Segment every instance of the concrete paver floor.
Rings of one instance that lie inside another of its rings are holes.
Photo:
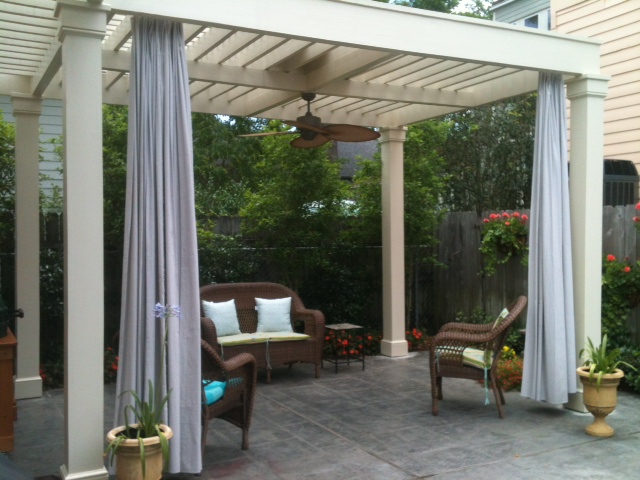
[[[337,374],[326,363],[320,379],[314,379],[312,367],[304,365],[274,369],[271,384],[265,384],[263,374],[259,376],[249,450],[241,451],[241,431],[223,421],[216,420],[210,426],[202,474],[198,477],[184,474],[166,475],[171,480],[191,479],[266,480],[310,479],[395,480],[430,478],[447,479],[557,479],[562,478],[623,479],[640,478],[640,396],[623,392],[619,393],[619,406],[607,419],[617,432],[609,439],[592,438],[583,431],[593,417],[523,398],[517,391],[506,393],[505,419],[499,419],[492,395],[490,405],[484,406],[485,393],[481,385],[470,380],[443,379],[444,399],[440,404],[440,415],[432,417],[427,354],[422,352],[405,358],[369,357],[363,372],[360,364],[341,366]],[[18,401],[19,418],[16,424],[16,449],[8,457],[33,476],[57,474],[63,462],[63,391],[49,391],[40,399]],[[107,386],[105,393],[105,434],[112,422],[114,386]]]

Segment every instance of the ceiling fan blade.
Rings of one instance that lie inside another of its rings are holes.
[[[331,125],[327,125],[324,129],[327,131],[326,135],[332,140],[346,142],[362,142],[377,139],[380,135],[380,133],[374,130],[364,127],[348,124],[335,124]]]
[[[296,121],[287,121],[289,120],[282,122],[287,125],[295,127],[299,129],[305,130],[309,130],[318,133],[327,135],[326,134],[328,133],[326,129],[319,127]]]
[[[267,136],[284,135],[289,135],[297,133],[294,131],[287,131],[285,132],[266,132],[251,134],[247,134],[237,135],[237,137],[263,137]]]
[[[325,144],[331,140],[331,139],[324,135],[319,133],[315,137],[314,139],[310,140],[306,140],[301,137],[299,137],[291,141],[290,144],[292,147],[299,148],[313,148],[318,147]]]

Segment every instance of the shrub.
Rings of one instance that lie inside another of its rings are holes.
[[[609,254],[603,258],[602,281],[602,296],[601,313],[603,334],[607,335],[610,340],[612,347],[621,347],[629,344],[630,334],[627,324],[627,320],[631,310],[640,300],[640,262],[627,259],[620,261],[613,255]]]
[[[513,389],[519,389],[522,383],[523,361],[521,357],[517,356],[513,350],[509,349],[508,352],[503,352],[503,357],[499,360],[497,368],[497,380],[505,392]],[[506,354],[509,352],[514,352],[511,354]],[[505,346],[505,349],[510,348]]]
[[[406,337],[408,344],[408,348],[410,352],[417,351],[421,351],[426,350],[427,346],[427,337],[423,331],[416,328],[414,328],[410,331],[406,331]]]
[[[348,331],[339,331],[329,330],[325,338],[325,342],[323,348],[323,354],[329,356],[336,356],[358,355],[362,354],[367,355],[378,355],[380,352],[380,342],[383,336],[379,333],[359,334]]]

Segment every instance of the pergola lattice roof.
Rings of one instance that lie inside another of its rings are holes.
[[[103,102],[127,104],[132,15],[155,15],[183,21],[194,111],[243,116],[292,119],[304,113],[305,103],[299,98],[302,91],[316,92],[313,111],[327,123],[352,123],[367,126],[400,126],[535,90],[538,70],[555,71],[569,77],[587,73],[599,73],[598,42],[492,22],[361,0],[269,0],[268,4],[257,0],[212,1],[184,0],[179,2],[138,0],[113,0],[102,5],[110,10],[108,30],[103,42]],[[9,0],[0,4],[0,93],[9,94],[16,92],[52,98],[61,97],[61,56],[55,0]]]

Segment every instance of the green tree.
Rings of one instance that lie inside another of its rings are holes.
[[[8,248],[12,253],[14,246],[14,239],[15,221],[14,216],[15,194],[15,131],[14,126],[5,121],[0,110],[0,245],[5,252]]]
[[[104,233],[105,249],[122,253],[124,234],[124,226],[126,191],[127,152],[128,130],[128,110],[127,106],[111,105],[103,105],[103,193]]]
[[[196,210],[200,221],[217,216],[236,216],[244,205],[246,191],[255,188],[257,183],[254,173],[255,166],[260,157],[261,145],[260,140],[247,138],[238,138],[238,135],[252,132],[264,125],[264,121],[239,117],[221,117],[209,114],[193,113],[193,122],[194,154],[194,168],[196,199]]]
[[[344,201],[347,196],[347,184],[340,180],[340,161],[328,161],[328,147],[305,149],[292,148],[289,144],[290,138],[283,136],[273,136],[262,139],[263,157],[256,167],[256,177],[258,181],[255,189],[247,193],[247,203],[240,213],[246,220],[245,233],[252,236],[255,242],[265,246],[306,247],[316,247],[326,245],[334,241],[334,235],[337,224],[344,216]]]
[[[451,178],[444,197],[444,202],[449,209],[455,211],[476,211],[479,217],[484,210],[517,209],[526,208],[530,205],[536,95],[528,95],[446,116],[444,121],[450,125],[443,152]]]
[[[409,327],[413,314],[412,287],[416,266],[432,260],[431,247],[437,244],[437,230],[444,212],[440,203],[448,178],[441,153],[448,129],[448,123],[433,121],[427,121],[409,127],[404,148],[404,167],[405,247],[406,322]],[[360,164],[362,168],[354,177],[354,196],[359,214],[354,220],[353,228],[347,233],[351,239],[363,245],[381,245],[381,163],[379,155],[372,160],[363,160]]]
[[[362,312],[366,303],[366,288],[359,271],[348,267],[348,261],[353,258],[350,251],[341,243],[339,233],[347,218],[348,211],[345,200],[348,196],[348,184],[340,179],[340,162],[328,160],[328,146],[310,149],[291,149],[289,136],[271,136],[262,138],[263,157],[256,167],[258,182],[257,188],[247,194],[247,203],[241,212],[243,219],[243,236],[251,245],[265,248],[268,275],[271,280],[283,283],[299,293],[309,307],[321,308],[327,317],[337,321],[354,321],[363,316]],[[271,129],[282,128],[279,122],[273,122]]]

